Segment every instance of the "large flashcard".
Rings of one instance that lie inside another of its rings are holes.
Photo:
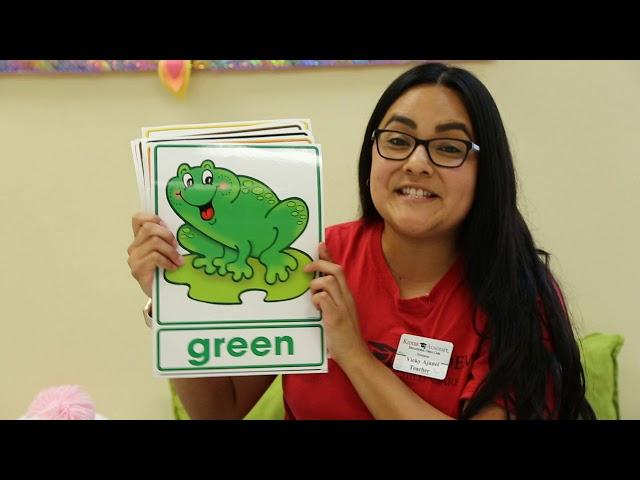
[[[153,211],[160,216],[177,238],[185,263],[176,271],[157,270],[154,286],[154,369],[159,376],[204,376],[236,374],[325,372],[327,363],[321,317],[310,301],[309,281],[314,277],[302,268],[316,258],[318,243],[323,240],[322,207],[322,167],[320,146],[315,145],[247,144],[207,144],[193,139],[193,143],[163,141],[151,143],[151,178]]]

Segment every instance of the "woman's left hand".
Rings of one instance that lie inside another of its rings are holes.
[[[357,361],[363,354],[370,355],[369,350],[362,338],[360,333],[356,306],[347,284],[342,267],[332,262],[328,251],[324,243],[319,244],[319,259],[305,266],[303,271],[310,272],[320,272],[325,274],[309,282],[314,306],[321,310],[329,353],[332,359],[342,366],[344,362]]]

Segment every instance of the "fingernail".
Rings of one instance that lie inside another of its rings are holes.
[[[179,255],[177,264],[181,266],[182,265],[184,264],[184,260],[182,256],[180,256]]]

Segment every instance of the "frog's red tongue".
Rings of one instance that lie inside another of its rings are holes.
[[[207,205],[209,206],[201,206],[200,209],[201,218],[206,221],[210,220],[214,217],[215,213],[215,211],[212,205]]]

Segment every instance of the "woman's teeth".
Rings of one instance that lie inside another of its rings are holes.
[[[401,188],[401,192],[403,195],[418,198],[426,198],[435,197],[438,196],[426,190],[409,187]]]

